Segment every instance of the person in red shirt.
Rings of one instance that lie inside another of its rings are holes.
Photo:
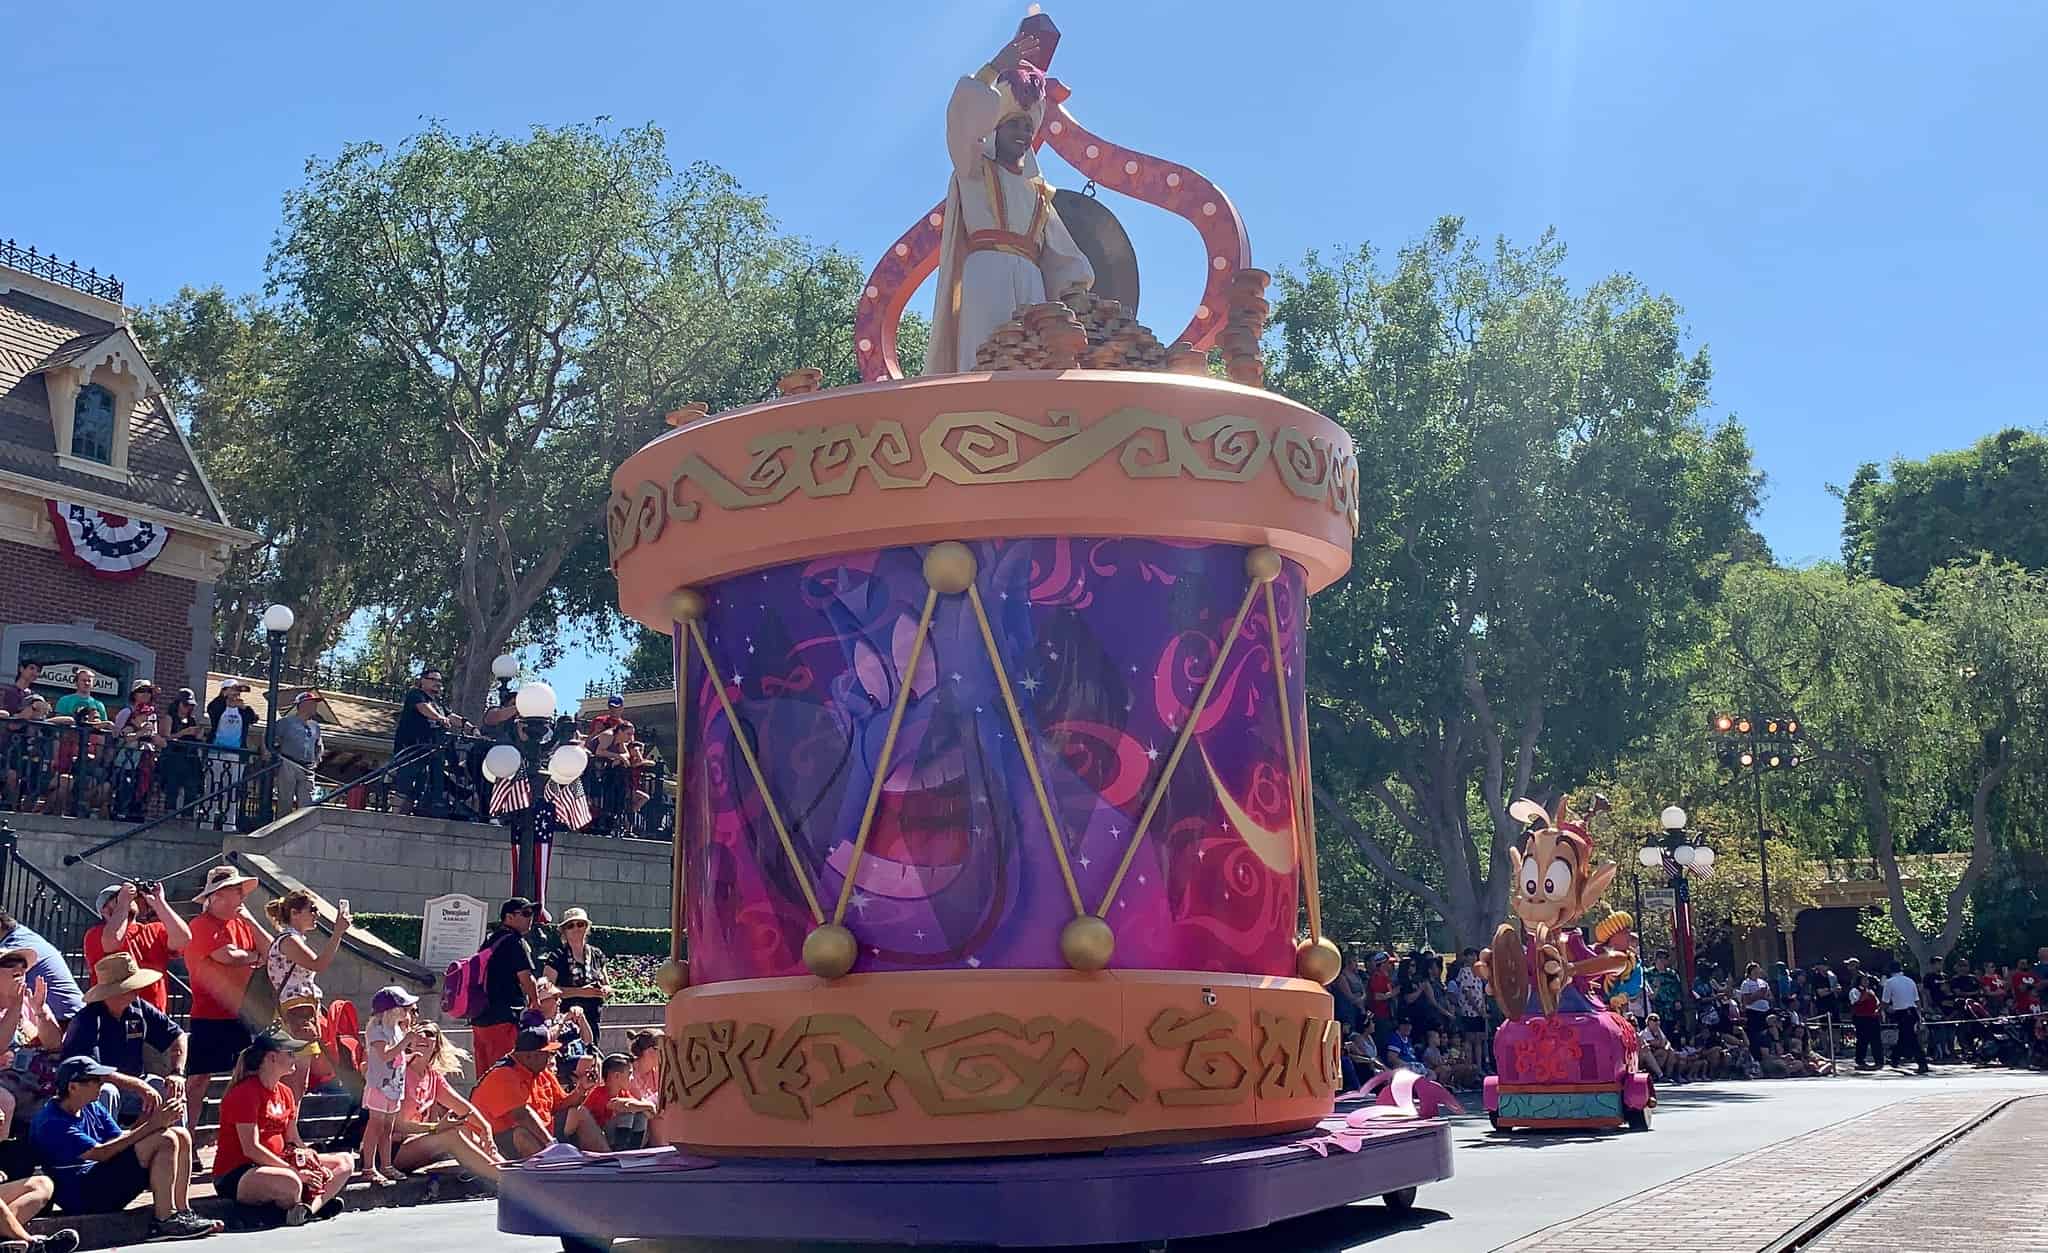
[[[487,1120],[499,1151],[510,1160],[522,1160],[549,1146],[565,1133],[578,1147],[593,1152],[608,1151],[609,1146],[583,1102],[597,1082],[596,1057],[581,1058],[574,1088],[565,1089],[555,1074],[555,1055],[560,1048],[544,1028],[520,1028],[512,1054],[487,1072],[471,1094],[471,1101]]]
[[[355,1169],[354,1157],[348,1153],[317,1154],[300,1140],[297,1125],[298,1102],[286,1080],[310,1045],[270,1031],[254,1038],[238,1057],[231,1083],[219,1106],[219,1137],[213,1169],[217,1194],[250,1206],[274,1207],[283,1211],[285,1226],[303,1225],[309,1218],[329,1218],[342,1209],[340,1197]]]
[[[134,957],[139,967],[169,976],[171,956],[184,952],[191,940],[191,929],[164,896],[161,883],[151,882],[149,894],[143,895],[137,882],[111,885],[100,892],[97,903],[102,925],[88,929],[83,940],[87,967],[94,968],[108,953],[125,951]],[[168,977],[152,983],[140,993],[141,998],[161,1011],[169,1012]],[[139,921],[140,901],[147,901],[155,916],[150,922]]]
[[[255,1036],[239,1015],[252,972],[264,962],[262,936],[244,908],[244,901],[257,882],[224,865],[210,869],[205,885],[194,899],[204,909],[190,924],[191,939],[184,952],[193,990],[187,1062],[190,1123],[195,1129],[213,1077],[230,1069]]]
[[[600,1069],[600,1082],[592,1088],[583,1105],[612,1148],[623,1150],[645,1147],[650,1121],[656,1110],[655,1103],[637,1098],[632,1091],[633,1059],[621,1052],[605,1056]]]
[[[1385,950],[1372,954],[1368,984],[1368,1003],[1373,1019],[1372,1026],[1376,1041],[1383,1053],[1387,1037],[1391,1035],[1394,1021],[1394,987],[1391,956]]]
[[[2016,1014],[2032,1014],[2039,1005],[2039,983],[2037,974],[2032,966],[2023,961],[2012,966],[2010,981],[2010,989],[2012,1012]]]

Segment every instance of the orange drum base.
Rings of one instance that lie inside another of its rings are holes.
[[[1311,1127],[1332,1112],[1339,1079],[1339,1032],[1326,990],[1301,979],[1174,971],[979,970],[854,974],[829,983],[808,976],[731,981],[683,990],[668,1004],[659,1139],[709,1155],[801,1155],[832,1158],[950,1157],[1085,1150],[1111,1144],[1197,1140]]]

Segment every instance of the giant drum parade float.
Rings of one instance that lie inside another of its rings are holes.
[[[865,382],[826,388],[815,369],[792,368],[777,399],[718,414],[689,410],[616,470],[607,526],[623,611],[672,637],[680,751],[673,868],[675,937],[654,1150],[610,1156],[567,1153],[505,1172],[498,1225],[588,1249],[622,1236],[1040,1246],[1168,1239],[1246,1230],[1376,1195],[1399,1207],[1451,1172],[1450,1130],[1436,1119],[1339,1115],[1341,1034],[1325,984],[1338,973],[1338,950],[1321,935],[1303,685],[1309,597],[1346,574],[1359,511],[1359,465],[1339,425],[1260,386],[1265,285],[1234,207],[1193,169],[1110,143],[1073,119],[1065,85],[1043,75],[1059,31],[1037,14],[990,64],[957,84],[946,118],[954,175],[947,196],[890,248],[863,289],[854,332]],[[1136,258],[1103,200],[1113,191],[1165,208],[1196,226],[1209,264],[1201,305],[1170,347],[1138,322]],[[901,378],[895,326],[913,292],[936,269],[939,305],[924,376]],[[1046,187],[1031,152],[1048,143],[1105,195],[1084,197]]]

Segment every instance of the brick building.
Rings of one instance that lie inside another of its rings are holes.
[[[213,586],[234,550],[259,538],[229,523],[131,329],[119,283],[6,242],[0,245],[0,669],[9,680],[23,658],[44,662],[43,688],[68,691],[73,666],[84,663],[98,672],[102,700],[124,696],[135,678],[205,691],[213,634]]]

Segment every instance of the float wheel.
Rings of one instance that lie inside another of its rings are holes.
[[[1629,1130],[1636,1132],[1645,1132],[1651,1129],[1651,1119],[1650,1110],[1646,1107],[1642,1109],[1629,1109],[1625,1111],[1625,1122]]]
[[[1417,1187],[1411,1186],[1384,1194],[1382,1200],[1389,1209],[1397,1213],[1409,1211],[1414,1206],[1417,1196]]]

